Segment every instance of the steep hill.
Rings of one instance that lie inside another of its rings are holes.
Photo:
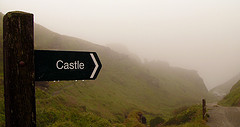
[[[229,93],[218,103],[225,106],[240,106],[240,79],[231,89]]]
[[[235,76],[226,82],[210,90],[210,92],[216,96],[220,99],[221,99],[230,92],[230,91],[234,84],[235,84],[239,81],[240,77],[240,72],[239,74]]]
[[[95,44],[81,39],[58,34],[47,29],[39,24],[35,24],[34,28],[35,36],[35,49],[51,49],[64,50],[87,51],[94,51],[98,53],[103,66],[98,78],[94,81],[72,81],[50,82],[36,82],[37,88],[36,96],[37,98],[37,110],[40,114],[45,111],[56,111],[57,113],[72,109],[77,110],[82,110],[91,112],[109,120],[112,122],[117,121],[123,122],[126,114],[135,109],[142,111],[150,116],[168,113],[174,108],[195,103],[199,103],[201,99],[208,96],[208,92],[202,80],[196,71],[173,67],[170,66],[166,63],[158,61],[145,63],[141,63],[139,60],[135,59],[128,55],[116,52],[107,47]],[[0,56],[2,60],[2,55],[0,55]]]
[[[120,108],[126,107],[125,112],[130,108],[135,108],[143,110],[147,112],[156,113],[162,112],[161,109],[172,107],[189,103],[197,102],[203,97],[207,94],[207,90],[202,80],[198,75],[197,72],[178,68],[173,68],[160,62],[150,63],[143,64],[125,55],[117,53],[106,47],[98,45],[79,39],[60,35],[47,30],[39,25],[35,24],[35,37],[36,49],[48,49],[71,50],[76,50],[95,51],[98,53],[103,65],[103,69],[102,69],[98,78],[96,81],[86,81],[91,84],[89,88],[92,91],[88,94],[93,93],[100,98],[92,98],[96,102],[107,104],[113,102],[120,102],[126,106]],[[99,101],[103,98],[107,98],[105,101]],[[119,106],[119,104],[114,105],[114,103],[109,106]],[[105,96],[107,92],[109,95]],[[201,91],[198,91],[200,87]],[[91,107],[89,104],[87,107]],[[81,94],[78,96],[82,96]]]

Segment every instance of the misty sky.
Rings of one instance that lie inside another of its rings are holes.
[[[37,0],[0,0],[0,11],[4,13],[15,10],[20,10],[34,13],[35,22],[42,25],[55,32],[80,38],[99,44],[104,45],[108,43],[120,43],[126,45],[131,52],[135,53],[143,59],[154,60],[160,60],[169,62],[173,66],[177,66],[185,68],[197,70],[200,75],[209,89],[226,81],[240,72],[240,0]]]

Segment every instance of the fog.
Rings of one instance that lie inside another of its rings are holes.
[[[14,10],[20,10],[34,13],[35,22],[40,24],[58,33],[72,36],[87,40],[98,44],[105,45],[109,43],[120,43],[128,47],[129,51],[136,54],[142,59],[167,61],[170,65],[184,68],[197,70],[199,75],[203,78],[208,90],[226,81],[240,72],[240,0],[70,0],[66,1],[60,0],[8,0],[0,0],[0,11],[4,13]]]

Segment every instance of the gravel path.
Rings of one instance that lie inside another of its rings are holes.
[[[208,114],[211,116],[208,119],[207,125],[209,125],[211,127],[240,127],[240,107],[226,107],[220,106],[216,104],[208,104],[207,106],[208,110]]]

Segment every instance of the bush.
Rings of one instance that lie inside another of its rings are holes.
[[[191,120],[192,119],[194,114],[195,114],[195,111],[188,111],[186,112],[185,112],[182,114],[176,116],[170,119],[166,122],[166,125],[174,125],[172,124],[177,125],[182,124],[187,122]]]
[[[165,120],[164,119],[160,117],[156,117],[156,118],[150,120],[150,127],[157,127],[155,126],[159,125],[163,124]]]
[[[142,116],[143,113],[139,111],[135,110],[129,113],[127,118],[124,123],[126,126],[127,127],[145,127],[145,125],[141,123],[142,120],[140,116]]]
[[[191,107],[185,110],[171,118],[164,124],[166,125],[179,125],[190,121],[195,117],[197,110],[194,106],[192,107]]]

